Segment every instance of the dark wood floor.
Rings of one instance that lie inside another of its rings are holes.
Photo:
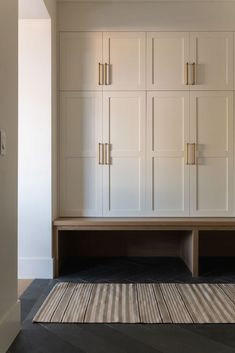
[[[159,324],[150,325],[144,324],[41,324],[32,324],[32,318],[51,289],[57,281],[97,282],[202,282],[235,283],[235,259],[216,259],[210,260],[202,259],[200,265],[201,277],[193,279],[184,264],[178,259],[160,258],[113,258],[105,259],[81,260],[79,263],[72,261],[65,266],[63,275],[57,280],[35,280],[21,297],[22,309],[22,330],[7,353],[154,353],[235,353],[235,325],[228,324],[212,325],[187,325]]]

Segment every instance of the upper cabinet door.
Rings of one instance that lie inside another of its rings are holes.
[[[98,77],[103,75],[98,65],[102,63],[102,32],[67,32],[60,34],[60,90],[98,90],[102,90],[102,85],[99,84],[102,77]]]
[[[191,82],[190,89],[195,90],[233,90],[233,33],[229,32],[199,32],[199,33],[190,33],[190,58],[191,62],[190,69]]]
[[[190,186],[191,190],[190,197],[191,204],[190,213],[191,216],[206,216],[210,217],[217,216],[233,216],[233,196],[234,192],[233,161],[233,92],[220,92],[216,91],[212,92],[192,92],[190,95],[190,111],[191,115],[190,126],[190,138],[192,143],[195,143],[195,149],[196,157],[195,164],[191,166],[190,173]]]
[[[148,68],[147,70],[148,90],[189,90],[189,83],[187,75],[187,65],[189,62],[189,34],[182,32],[154,32],[148,33],[147,44],[147,64]]]
[[[145,90],[146,87],[145,82],[145,40],[146,34],[142,32],[108,32],[103,34],[103,47],[104,53],[103,58],[103,62],[105,66],[105,83],[103,87],[104,90]]]

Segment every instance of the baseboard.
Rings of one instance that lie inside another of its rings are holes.
[[[5,353],[8,349],[11,344],[14,340],[17,335],[20,331],[20,301],[17,301],[4,316],[4,317],[0,319],[0,351],[1,353]]]
[[[23,257],[25,258],[19,258],[18,263],[18,278],[21,279],[28,279],[43,278],[48,279],[53,278],[53,272],[54,262],[53,258],[29,258]]]

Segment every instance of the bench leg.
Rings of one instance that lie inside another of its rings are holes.
[[[199,240],[198,231],[197,229],[193,229],[189,234],[183,235],[181,242],[181,251],[180,255],[184,262],[191,272],[193,277],[197,277],[199,274],[199,260],[198,262],[199,256],[198,244]]]
[[[54,278],[58,277],[59,275],[59,232],[57,228],[58,227],[54,227],[53,232],[53,247],[54,265]]]

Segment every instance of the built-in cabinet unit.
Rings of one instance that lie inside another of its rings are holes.
[[[234,87],[233,52],[233,32],[123,32],[60,32],[60,216],[107,216],[192,217],[234,216],[234,156],[233,91]]]

